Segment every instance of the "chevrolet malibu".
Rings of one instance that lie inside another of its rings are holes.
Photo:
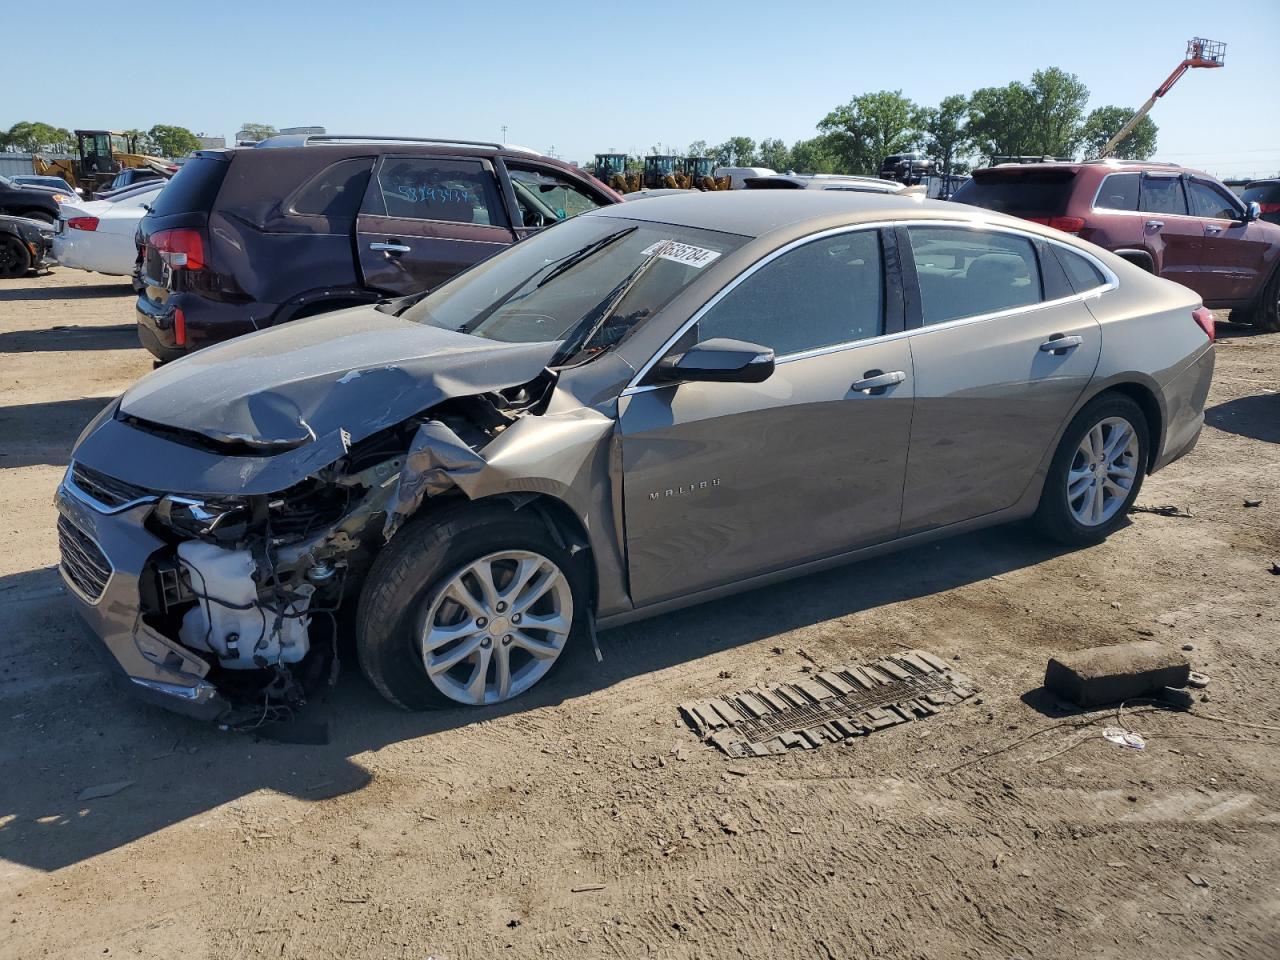
[[[79,614],[111,654],[134,692],[154,702],[235,727],[290,713],[334,675],[336,625],[352,623],[362,671],[386,698],[402,708],[494,704],[522,694],[552,671],[569,643],[593,641],[593,630],[974,528],[1030,518],[1049,536],[1073,546],[1098,542],[1122,524],[1146,474],[1166,466],[1196,444],[1213,367],[1213,319],[1194,294],[1074,237],[988,211],[908,197],[817,191],[749,191],[662,197],[588,213],[530,237],[426,294],[325,314],[214,346],[151,373],[101,412],[82,433],[57,496],[62,572]]]

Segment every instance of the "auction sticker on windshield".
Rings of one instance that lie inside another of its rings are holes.
[[[720,256],[719,252],[691,245],[668,239],[653,244],[640,252],[647,256],[657,254],[659,258],[689,265],[700,270]]]

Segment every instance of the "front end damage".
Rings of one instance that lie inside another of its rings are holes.
[[[166,446],[243,462],[245,474],[268,453],[247,448],[245,437],[210,438],[130,417],[118,409],[90,425],[57,492],[62,573],[82,618],[139,695],[152,702],[240,730],[289,718],[337,678],[339,626],[356,605],[366,574],[377,552],[415,512],[462,498],[505,495],[524,502],[500,464],[503,438],[526,419],[556,421],[546,413],[556,377],[546,369],[521,386],[444,399],[421,413],[354,441],[344,432],[341,457],[277,492],[203,494],[154,489],[119,475],[129,472],[95,454],[104,447],[143,443],[153,453]],[[580,407],[563,414],[583,450],[608,435],[611,419]],[[85,438],[103,430],[110,436],[96,445]]]

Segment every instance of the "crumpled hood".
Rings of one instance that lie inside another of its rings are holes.
[[[356,442],[445,400],[519,385],[536,377],[554,354],[555,343],[506,344],[419,324],[364,306],[296,321],[200,351],[150,373],[123,395],[117,417],[135,418],[268,454],[295,449],[340,431],[346,442]]]

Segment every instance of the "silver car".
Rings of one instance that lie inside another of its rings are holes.
[[[352,609],[361,668],[385,698],[404,708],[497,703],[523,693],[553,670],[568,643],[594,640],[594,630],[977,527],[1032,518],[1047,535],[1072,545],[1098,541],[1122,524],[1145,476],[1186,453],[1197,441],[1213,367],[1213,320],[1193,293],[1066,234],[983,210],[907,197],[820,191],[751,191],[659,197],[581,215],[527,239],[424,295],[321,315],[209,348],[147,375],[85,428],[57,495],[63,574],[81,616],[118,662],[133,691],[157,703],[235,726],[289,713],[333,676],[335,632]]]

